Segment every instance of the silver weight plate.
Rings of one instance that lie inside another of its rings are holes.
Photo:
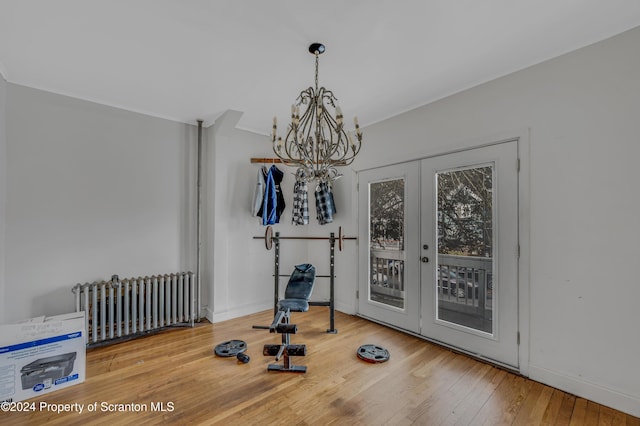
[[[215,347],[214,351],[217,356],[226,357],[232,357],[237,356],[237,354],[245,352],[247,348],[246,342],[239,340],[231,340],[219,344]]]
[[[357,356],[361,359],[368,362],[375,363],[380,363],[389,360],[390,356],[389,351],[382,347],[375,345],[371,344],[367,344],[359,347],[357,351]]]

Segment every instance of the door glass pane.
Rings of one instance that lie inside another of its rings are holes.
[[[493,219],[494,202],[493,193],[494,169],[493,165],[484,166],[436,173],[437,201],[437,264],[436,281],[437,319],[493,334],[493,254],[494,250]]]
[[[370,212],[369,222],[370,256],[369,300],[402,309],[405,308],[404,274],[405,256],[404,246],[405,236],[405,178],[396,179],[370,183],[369,188]]]

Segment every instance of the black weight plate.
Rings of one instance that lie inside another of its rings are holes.
[[[215,347],[214,351],[217,356],[226,357],[233,357],[238,355],[236,354],[243,353],[247,348],[247,343],[241,340],[231,340],[219,344]]]
[[[386,349],[376,345],[371,344],[367,344],[359,347],[357,351],[357,356],[361,359],[368,362],[375,363],[379,363],[387,361],[390,357],[389,351]]]

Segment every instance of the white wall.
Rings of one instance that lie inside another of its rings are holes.
[[[0,307],[4,308],[0,312],[0,324],[4,322],[5,311],[4,306],[5,294],[5,243],[6,191],[7,167],[6,156],[7,141],[6,136],[6,111],[7,83],[2,73],[0,65]]]
[[[638,195],[638,159],[640,155],[640,27],[619,36],[494,81],[366,128],[366,143],[356,167],[363,168],[450,151],[496,135],[518,135],[522,129],[530,129],[530,213],[530,273],[530,312],[529,371],[530,377],[638,416],[640,412],[640,340],[638,336],[638,307],[640,303],[640,287],[635,266],[638,254],[640,202]]]
[[[8,179],[6,209],[6,285],[3,311],[7,322],[33,316],[59,314],[74,309],[71,287],[75,284],[110,278],[113,273],[121,277],[142,276],[194,269],[194,169],[193,169],[197,127],[155,118],[8,83],[7,100],[7,172]]]

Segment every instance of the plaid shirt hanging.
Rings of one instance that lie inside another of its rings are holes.
[[[298,180],[294,185],[292,223],[296,225],[305,225],[309,223],[308,196],[307,183],[303,181]]]
[[[331,187],[328,182],[320,182],[317,187],[315,193],[316,203],[317,219],[320,225],[322,225],[333,222],[333,216],[336,212],[332,191],[331,193]]]

